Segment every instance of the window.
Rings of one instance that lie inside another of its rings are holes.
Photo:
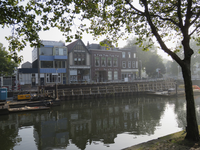
[[[125,52],[122,52],[122,58],[125,58]]]
[[[95,66],[99,67],[100,63],[99,62],[99,57],[95,57]]]
[[[131,68],[131,61],[128,61],[128,68]]]
[[[138,68],[138,61],[136,61],[136,66],[134,67]]]
[[[126,61],[122,61],[122,68],[126,68]]]
[[[46,82],[49,83],[60,83],[61,81],[61,75],[59,72],[57,75],[52,73],[47,73],[46,76]]]
[[[40,50],[40,55],[52,56],[53,54],[53,47],[41,47]]]
[[[132,64],[132,68],[135,68],[135,61],[133,61]]]
[[[75,61],[74,64],[77,65],[86,65],[86,60],[85,62],[86,58],[86,52],[83,46],[81,45],[76,45],[75,47],[74,54],[74,58],[76,58],[77,63],[75,64]],[[81,44],[80,42],[79,44]]]
[[[77,58],[74,58],[74,65],[78,65],[78,63]]]
[[[78,65],[81,65],[81,58],[78,58]]]
[[[131,52],[128,52],[128,58],[131,58]]]
[[[114,80],[118,80],[118,71],[114,71]]]
[[[86,65],[85,58],[82,58],[82,63],[80,64],[85,65]]]
[[[136,53],[133,53],[133,58],[136,58]]]
[[[116,67],[118,66],[118,58],[113,58],[113,66]]]
[[[62,48],[56,47],[55,50],[56,55],[63,55],[61,56],[65,55],[66,57],[67,53],[67,49],[66,48]]]
[[[112,71],[108,71],[108,80],[112,80]]]
[[[106,67],[106,58],[105,57],[101,57],[101,65],[102,67]]]
[[[65,61],[55,61],[55,68],[65,68]]]
[[[53,68],[53,61],[41,61],[41,68]]]
[[[107,66],[110,67],[112,66],[112,59],[113,58],[109,57],[107,59]]]

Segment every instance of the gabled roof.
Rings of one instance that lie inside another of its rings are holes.
[[[81,42],[84,47],[88,52],[89,54],[90,52],[89,53],[88,49],[82,41],[83,40],[79,39],[73,42],[68,45],[67,44],[68,52],[69,53],[71,53],[74,49],[74,47],[79,43],[77,42]]]

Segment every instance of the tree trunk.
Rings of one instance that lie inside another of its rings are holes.
[[[186,61],[182,67],[183,76],[185,85],[186,101],[186,118],[187,124],[186,131],[187,133],[185,139],[193,141],[199,141],[199,132],[196,117],[196,111],[194,99],[192,83],[191,76],[190,63]]]

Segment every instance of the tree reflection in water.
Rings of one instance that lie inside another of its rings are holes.
[[[0,116],[0,139],[4,149],[11,149],[14,147],[21,147],[16,143],[20,143],[21,138],[23,141],[23,135],[17,135],[20,128],[28,125],[34,127],[33,134],[38,150],[53,149],[53,148],[62,149],[79,149],[83,150],[90,146],[101,149],[103,144],[105,149],[112,149],[112,145],[116,147],[119,143],[114,141],[119,141],[119,135],[133,136],[130,141],[131,145],[138,144],[134,141],[141,142],[139,138],[142,135],[149,140],[151,135],[158,137],[162,135],[155,135],[158,127],[162,128],[162,119],[163,115],[166,115],[166,106],[171,105],[173,106],[174,119],[176,115],[178,127],[174,127],[176,132],[177,131],[185,127],[185,102],[184,98],[167,98],[143,96],[135,96],[131,97],[114,98],[73,101],[66,101],[61,104],[61,106],[51,108],[49,111],[43,111],[11,114],[6,116]],[[130,145],[122,145],[127,142],[124,138],[120,144],[123,149]],[[200,105],[200,98],[196,98],[198,110]],[[199,110],[197,113],[199,119]]]

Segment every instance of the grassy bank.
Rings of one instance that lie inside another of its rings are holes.
[[[186,134],[185,131],[182,131],[175,133],[153,140],[143,143],[133,146],[123,149],[125,150],[200,150],[200,142],[197,143],[189,141],[184,139]],[[199,129],[200,131],[200,127],[199,125]]]

